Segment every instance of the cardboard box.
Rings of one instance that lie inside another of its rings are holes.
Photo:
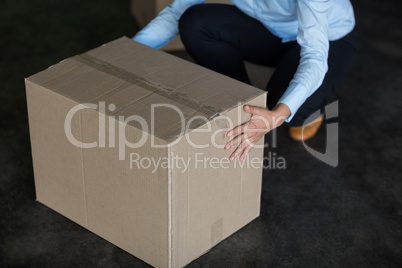
[[[182,267],[198,257],[254,219],[259,216],[262,170],[263,148],[253,148],[245,162],[228,162],[230,152],[221,148],[229,140],[224,133],[234,125],[249,120],[250,116],[241,109],[244,103],[265,107],[267,93],[161,51],[150,48],[124,37],[83,54],[65,60],[26,79],[26,90],[37,200],[98,235],[155,267]],[[256,145],[263,147],[263,139]]]
[[[141,29],[145,26],[163,10],[167,6],[173,2],[172,0],[131,0],[130,5],[131,13],[140,27]],[[162,50],[169,51],[180,50],[184,50],[184,46],[181,41],[179,36],[176,38],[167,45],[162,48]],[[231,4],[231,0],[205,0],[205,3],[214,3]]]

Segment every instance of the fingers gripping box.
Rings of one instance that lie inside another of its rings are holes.
[[[182,267],[198,257],[215,245],[241,228],[259,215],[262,171],[263,141],[258,142],[245,160],[231,162],[227,159],[230,153],[222,148],[229,140],[224,133],[238,124],[246,122],[251,116],[242,110],[243,103],[265,107],[266,93],[260,90],[163,52],[145,46],[124,37],[83,54],[65,60],[26,79],[26,89],[37,200],[75,222],[155,267]]]

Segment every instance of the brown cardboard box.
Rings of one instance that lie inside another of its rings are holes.
[[[142,28],[148,24],[152,19],[156,17],[159,12],[163,10],[166,6],[173,2],[172,0],[131,0],[130,5],[131,9],[131,13],[140,27]],[[184,50],[184,47],[181,41],[179,36],[172,41],[168,44],[162,48],[162,50],[169,51],[180,50]],[[231,4],[231,0],[205,0],[205,3],[214,3]]]
[[[128,38],[121,38],[83,54],[67,59],[26,79],[26,88],[37,200],[121,248],[156,267],[182,267],[198,257],[222,240],[241,228],[259,215],[262,169],[263,148],[254,148],[244,162],[228,162],[229,152],[221,148],[228,140],[224,133],[234,125],[248,120],[250,115],[241,110],[244,103],[265,107],[266,97],[265,92],[168,54],[137,43]],[[260,140],[257,145],[262,147],[264,141]]]

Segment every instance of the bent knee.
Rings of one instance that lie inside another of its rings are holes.
[[[182,37],[182,38],[195,33],[202,27],[205,26],[205,22],[207,22],[208,18],[208,13],[206,9],[206,5],[202,4],[198,4],[188,8],[182,15],[179,20],[179,32]]]

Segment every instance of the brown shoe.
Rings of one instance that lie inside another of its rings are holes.
[[[289,133],[290,137],[294,140],[299,141],[307,140],[313,137],[317,132],[321,125],[324,118],[324,114],[322,114],[316,119],[310,123],[304,126],[296,127],[289,127]]]

